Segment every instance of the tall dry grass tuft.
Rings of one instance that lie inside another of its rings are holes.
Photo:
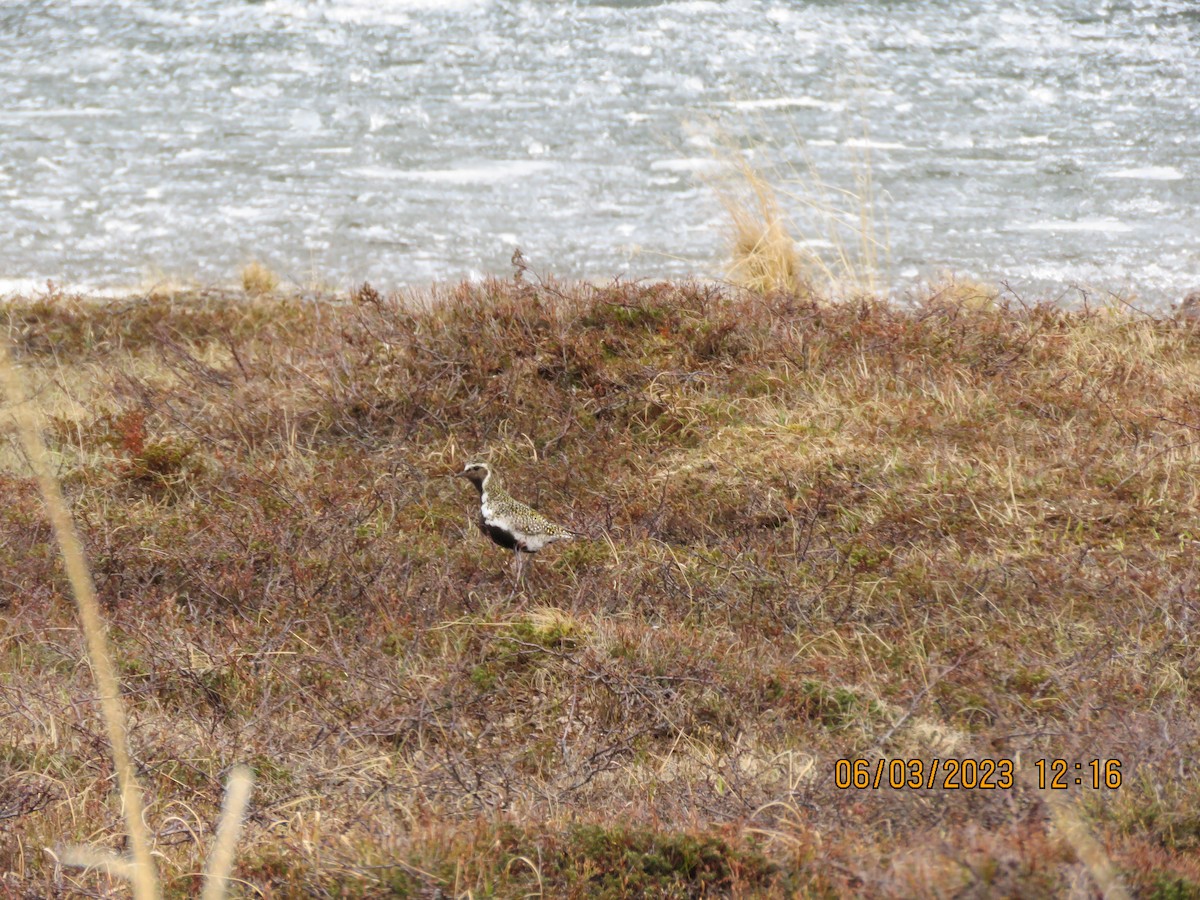
[[[811,159],[803,170],[791,163],[774,164],[768,157],[779,154],[768,147],[767,161],[758,164],[730,138],[718,141],[716,154],[722,165],[706,179],[728,216],[730,225],[730,261],[726,272],[731,281],[756,292],[803,291],[830,298],[876,296],[881,288],[886,245],[878,233],[874,183],[867,140],[857,142],[853,188],[839,188],[826,182]]]
[[[272,294],[280,284],[280,278],[274,271],[259,261],[252,261],[243,267],[240,273],[243,287],[246,293],[252,296],[262,296]]]
[[[8,343],[0,339],[0,382],[12,406],[12,413],[26,459],[37,481],[76,602],[87,645],[88,656],[99,691],[100,705],[108,737],[131,852],[127,858],[96,847],[82,846],[65,848],[60,857],[67,865],[98,869],[130,882],[135,900],[154,900],[161,895],[146,824],[142,793],[136,777],[128,744],[128,731],[115,667],[108,649],[106,633],[91,573],[67,503],[52,469],[49,451],[42,437],[38,415],[15,364]],[[250,770],[242,765],[231,772],[214,847],[205,876],[204,900],[217,900],[226,895],[235,847],[254,782]]]
[[[758,293],[795,292],[805,287],[801,258],[774,188],[764,176],[753,168],[743,155],[736,160],[741,189],[718,188],[717,192],[731,223],[731,258],[727,274],[733,282]]]

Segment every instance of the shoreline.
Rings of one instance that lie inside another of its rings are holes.
[[[52,279],[0,279],[0,303],[22,303],[52,294],[100,303],[156,299],[175,299],[185,302],[198,297],[233,300],[244,300],[260,298],[346,301],[365,283],[385,293],[412,297],[444,291],[462,285],[475,286],[511,280],[513,270],[471,278],[451,279],[389,288],[363,280],[342,288],[327,284],[302,285],[284,281],[267,291],[250,290],[233,280],[203,282],[168,279],[132,285],[99,288],[85,284],[58,283]],[[1012,288],[1008,279],[991,282],[950,274],[939,278],[914,281],[901,291],[893,290],[861,294],[845,287],[831,294],[828,288],[814,287],[802,292],[834,304],[863,295],[905,308],[914,306],[940,291],[971,291],[1033,305],[1048,303],[1067,309],[1080,309],[1085,306],[1124,306],[1139,313],[1164,318],[1179,314],[1189,297],[1200,292],[1192,290],[1166,297],[1159,303],[1143,303],[1136,294],[1069,282],[1039,291]],[[707,276],[649,276],[631,277],[626,274],[592,278],[563,278],[529,269],[528,280],[564,286],[585,286],[591,289],[652,283],[704,285],[731,291],[752,290],[726,278]]]

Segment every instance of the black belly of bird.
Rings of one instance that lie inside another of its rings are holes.
[[[519,546],[517,539],[512,533],[498,526],[481,521],[480,526],[486,535],[495,543],[503,548],[512,550],[517,549],[525,550],[524,546]]]

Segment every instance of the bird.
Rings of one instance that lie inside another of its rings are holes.
[[[504,548],[513,550],[517,584],[521,581],[525,554],[532,554],[555,542],[579,538],[581,534],[556,524],[529,506],[511,497],[503,487],[499,477],[485,462],[468,462],[460,475],[476,486],[480,496],[479,527],[493,542]]]

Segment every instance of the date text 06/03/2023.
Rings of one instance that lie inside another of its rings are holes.
[[[1018,761],[1010,758],[959,758],[925,760],[887,759],[870,760],[861,759],[838,759],[834,765],[835,786],[840,789],[932,789],[936,787],[953,790],[1006,790],[1014,787]],[[1122,785],[1122,763],[1116,759],[1094,759],[1078,762],[1055,758],[1040,758],[1032,761],[1039,789],[1065,790],[1071,787],[1098,789],[1104,788],[1117,789]]]

